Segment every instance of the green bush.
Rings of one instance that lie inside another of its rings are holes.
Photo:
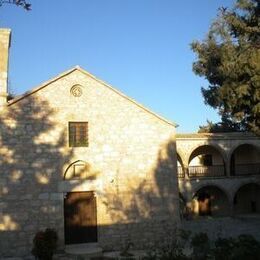
[[[198,233],[194,235],[193,236],[191,239],[191,244],[193,251],[193,259],[199,260],[200,259],[202,260],[207,259],[208,256],[210,252],[210,242],[207,234],[205,233]]]
[[[233,250],[231,259],[241,260],[247,259],[248,260],[259,260],[260,258],[260,244],[253,236],[249,235],[240,235],[236,240]]]
[[[212,258],[216,260],[224,260],[222,259],[229,260],[259,260],[260,258],[260,243],[252,236],[243,234],[236,238],[218,238],[215,242],[215,246],[212,250]]]
[[[171,232],[169,229],[165,229],[170,233],[168,233],[155,244],[147,251],[146,256],[141,259],[144,260],[185,260],[189,259],[185,256],[184,252],[185,244],[189,241],[190,231],[178,230],[177,229]]]
[[[32,253],[35,257],[36,259],[43,260],[52,260],[53,255],[55,250],[56,250],[57,246],[58,237],[56,231],[53,229],[48,229],[48,227],[45,231],[41,231],[37,232],[33,240],[33,246]]]
[[[236,242],[234,238],[218,238],[215,242],[215,246],[212,250],[211,254],[215,260],[221,260],[225,259],[227,260],[232,259],[232,253],[234,248],[235,242]]]
[[[168,233],[155,244],[147,251],[146,256],[141,260],[186,260],[190,259],[197,260],[204,260],[208,259],[213,260],[260,260],[260,244],[253,236],[244,234],[237,237],[224,238],[220,237],[215,241],[210,242],[208,235],[205,233],[199,233],[195,234],[190,238],[191,233],[183,230],[176,230]],[[183,253],[185,248],[192,250],[192,255],[187,256]],[[185,246],[188,244],[188,247]]]

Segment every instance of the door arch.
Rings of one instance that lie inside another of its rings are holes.
[[[234,197],[233,203],[234,205],[234,210],[235,214],[249,214],[260,213],[260,185],[255,183],[249,183],[240,187],[236,193]]]
[[[193,198],[193,212],[195,215],[202,216],[226,216],[230,214],[230,206],[228,198],[225,192],[216,186],[211,185],[209,186],[205,186],[199,189],[195,194]]]

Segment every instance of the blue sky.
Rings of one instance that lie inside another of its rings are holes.
[[[205,105],[201,94],[200,87],[209,85],[205,80],[194,75],[192,71],[192,63],[195,59],[195,55],[190,49],[190,43],[196,39],[200,40],[204,38],[212,21],[216,16],[218,7],[222,6],[229,7],[235,2],[230,0],[101,0],[76,0],[72,1],[52,0],[31,0],[33,10],[29,12],[15,6],[7,5],[0,7],[0,27],[7,27],[12,29],[12,45],[10,51],[9,77],[12,91],[17,94],[21,94],[45,81],[74,66],[78,65],[160,115],[179,124],[177,132],[193,132],[198,130],[199,125],[205,124],[207,118],[213,121],[218,121],[217,112]]]

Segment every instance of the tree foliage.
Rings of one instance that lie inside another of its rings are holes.
[[[209,120],[207,120],[207,125],[201,126],[199,126],[198,134],[199,133],[212,133],[231,132],[239,132],[246,131],[244,126],[240,123],[235,123],[224,115],[225,116],[222,116],[221,122],[215,123]]]
[[[19,6],[23,8],[28,11],[31,10],[31,4],[27,2],[29,1],[24,0],[0,0],[0,6],[2,6],[4,4],[13,4],[17,6]]]
[[[197,59],[193,64],[193,69],[194,73],[207,79],[209,83],[208,88],[202,88],[202,93],[206,104],[211,106],[217,109],[222,118],[222,122],[214,125],[220,127],[229,125],[235,130],[248,130],[260,135],[260,0],[237,0],[235,7],[230,10],[226,8],[220,8],[217,19],[212,24],[206,38],[202,41],[194,41],[191,45],[192,50],[197,54]],[[209,123],[206,127],[210,128]]]

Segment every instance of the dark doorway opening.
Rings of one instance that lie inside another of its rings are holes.
[[[211,199],[209,194],[205,192],[202,192],[198,194],[199,210],[199,215],[202,216],[210,216],[211,214]]]
[[[239,188],[239,190],[237,191],[233,201],[234,205],[234,210],[236,214],[252,214],[256,213],[259,214],[260,212],[260,188],[259,184],[253,183],[248,183],[250,184],[246,184]]]

